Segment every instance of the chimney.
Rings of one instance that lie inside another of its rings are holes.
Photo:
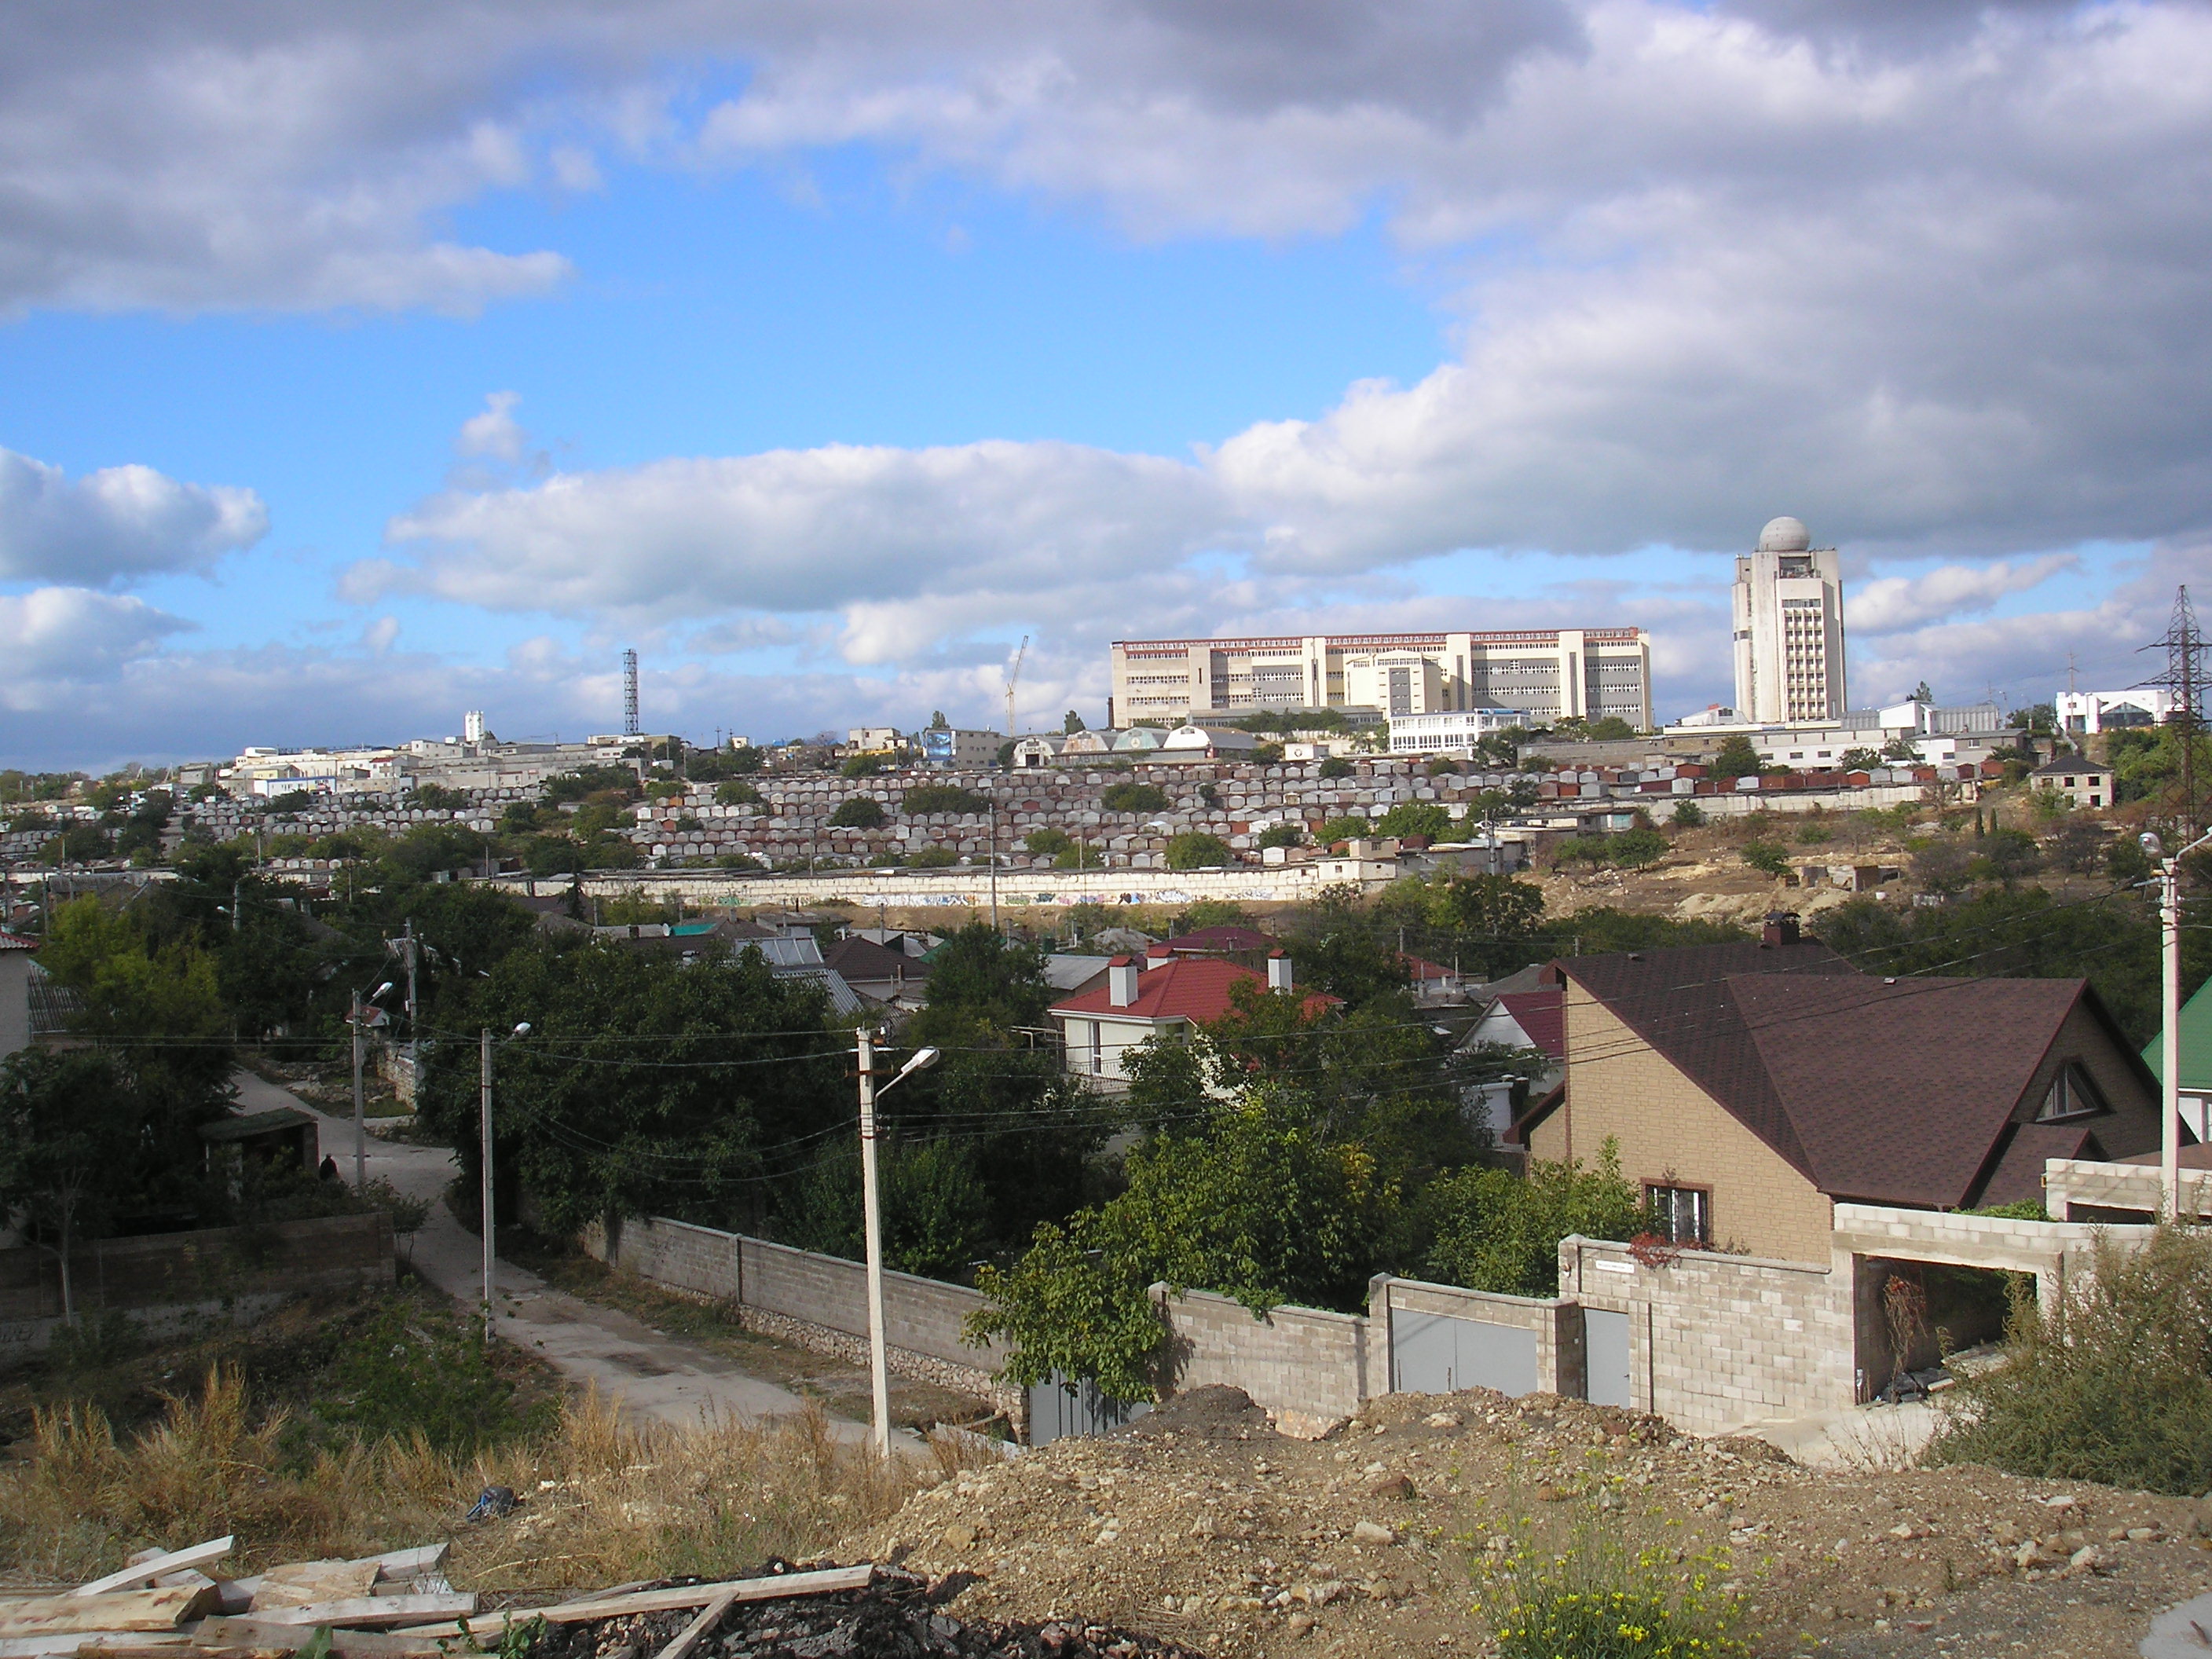
[[[1270,992],[1291,992],[1293,988],[1293,968],[1291,959],[1280,948],[1271,951],[1267,962],[1267,982]]]
[[[1164,964],[1173,957],[1174,952],[1169,945],[1164,943],[1155,943],[1148,947],[1143,966],[1147,969]]]
[[[1795,944],[1800,941],[1799,917],[1795,913],[1772,912],[1766,917],[1762,933],[1762,945],[1769,947]]]
[[[1121,956],[1111,958],[1108,969],[1108,987],[1109,1006],[1125,1009],[1133,1005],[1137,998],[1137,981],[1139,969],[1134,960],[1127,956]]]

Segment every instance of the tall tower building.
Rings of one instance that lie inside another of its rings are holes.
[[[635,649],[625,649],[623,655],[623,732],[625,736],[636,736],[641,733],[638,689],[638,657]]]
[[[1733,638],[1736,706],[1740,719],[1771,723],[1833,720],[1846,710],[1843,601],[1839,556],[1834,548],[1813,549],[1806,525],[1794,517],[1774,518],[1762,529],[1755,551],[1738,557],[1733,598]]]

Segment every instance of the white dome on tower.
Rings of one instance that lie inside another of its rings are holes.
[[[1810,546],[1810,534],[1805,524],[1796,518],[1784,515],[1771,520],[1763,528],[1757,544],[1757,550],[1763,552],[1791,553],[1807,551]]]

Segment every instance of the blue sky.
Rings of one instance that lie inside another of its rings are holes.
[[[1039,15],[974,0],[913,10],[565,2],[454,18],[430,5],[251,14],[186,3],[118,49],[106,7],[25,6],[0,24],[0,764],[84,766],[452,730],[476,706],[505,734],[608,727],[621,647],[645,655],[647,724],[764,736],[949,712],[994,724],[1011,643],[1030,635],[1024,710],[1103,716],[1107,641],[1149,634],[1390,626],[1642,623],[1654,633],[1662,716],[1725,697],[1727,555],[1786,511],[1846,551],[1858,700],[1929,679],[1944,696],[2047,696],[2073,653],[2086,683],[2123,682],[2206,546],[2203,146],[2212,108],[2212,20],[2195,6],[1845,9],[1806,27],[1794,9],[1552,0],[1185,14],[1132,0]]]

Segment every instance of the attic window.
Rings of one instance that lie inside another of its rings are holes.
[[[2053,1081],[2037,1115],[2037,1121],[2051,1121],[2104,1113],[2111,1109],[2095,1084],[2078,1061],[2069,1060],[2062,1067]]]

